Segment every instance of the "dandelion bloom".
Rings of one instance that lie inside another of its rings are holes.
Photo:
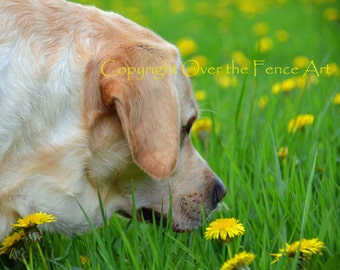
[[[38,213],[36,213],[28,215],[23,218],[19,218],[16,224],[12,224],[13,227],[16,228],[24,228],[33,227],[37,225],[54,222],[56,221],[56,217],[53,215],[40,212]]]
[[[245,233],[245,229],[243,225],[238,220],[234,218],[226,218],[222,219],[218,219],[210,223],[210,224],[206,229],[205,234],[205,238],[208,239],[219,239],[228,242],[232,239],[239,236],[244,234]]]
[[[340,14],[338,10],[334,8],[329,8],[324,11],[324,16],[327,21],[335,21],[340,19]]]
[[[318,79],[316,76],[312,75],[313,76],[302,76],[291,78],[289,78],[280,82],[275,83],[272,87],[272,92],[273,94],[277,94],[281,92],[286,93],[291,91],[296,88],[305,89],[309,87],[318,83]]]
[[[309,58],[303,55],[299,55],[301,56],[296,56],[292,61],[292,63],[294,67],[303,68],[307,67],[310,64],[311,60]]]
[[[242,68],[245,67],[250,67],[250,60],[246,57],[242,51],[238,51],[238,50],[232,53],[231,57],[235,62],[237,66]]]
[[[326,72],[326,76],[330,77],[333,76],[339,76],[340,74],[340,70],[337,64],[335,63],[330,63],[328,66],[328,72]]]
[[[202,75],[202,72],[201,74],[199,67],[198,69],[197,65],[193,64],[188,64],[188,66],[187,64],[183,70],[183,74],[188,77],[193,77]]]
[[[246,267],[250,264],[252,263],[255,258],[255,256],[254,254],[243,251],[243,252],[237,254],[232,258],[227,261],[222,265],[221,270],[233,270],[242,269],[242,267]]]
[[[189,38],[183,38],[178,41],[177,44],[176,44],[180,51],[183,56],[187,56],[193,53],[197,50],[197,45],[195,41],[193,39]]]
[[[233,87],[237,85],[237,78],[234,76],[215,76],[216,82],[223,88]]]
[[[267,5],[266,1],[258,1],[244,0],[242,1],[238,1],[236,2],[239,10],[243,13],[247,15],[252,16],[257,14],[262,13],[267,9]]]
[[[264,53],[269,51],[271,50],[273,46],[273,42],[271,38],[269,37],[261,37],[258,41],[256,45],[256,47],[260,53]]]
[[[195,98],[197,101],[201,101],[205,100],[206,96],[206,92],[203,90],[198,90],[200,91],[196,91],[195,94]]]
[[[272,90],[273,94],[278,94],[280,92],[288,92],[295,88],[297,86],[296,84],[296,80],[292,78],[291,79],[287,79],[281,82],[279,82],[275,83],[272,87]]]
[[[298,115],[297,117],[290,120],[288,126],[288,132],[291,133],[295,133],[298,129],[302,129],[306,126],[312,124],[314,121],[314,116],[310,114],[306,114],[304,115]]]
[[[205,131],[210,132],[212,128],[212,120],[209,118],[200,118],[193,124],[192,129],[193,134],[198,134],[200,132]]]
[[[296,84],[297,87],[301,89],[306,89],[310,87],[312,85],[316,85],[318,82],[319,81],[317,76],[313,75],[309,75],[311,76],[300,76],[295,78]]]
[[[265,95],[265,96],[260,97],[259,101],[258,99],[258,106],[261,107],[259,108],[263,110],[267,105],[269,98],[268,100],[268,96]]]
[[[309,240],[305,239],[300,240],[302,241],[297,241],[291,244],[286,243],[286,245],[285,249],[281,249],[280,248],[279,253],[274,254],[270,254],[276,259],[271,263],[275,263],[279,261],[281,257],[285,256],[290,258],[294,258],[298,251],[300,251],[300,255],[304,258],[310,257],[310,256],[314,254],[318,254],[322,255],[321,250],[325,248],[324,242],[319,241],[318,238],[314,238]]]
[[[80,255],[80,258],[82,266],[89,266],[91,261],[90,260],[86,255]]]
[[[289,37],[289,35],[287,31],[282,29],[281,29],[277,31],[275,35],[277,40],[277,41],[282,43],[287,41]]]
[[[25,234],[23,230],[18,231],[6,237],[3,241],[1,245],[0,251],[0,255],[8,252],[13,250],[15,245],[21,241],[24,237]]]
[[[340,93],[337,93],[333,99],[332,102],[334,104],[336,104],[340,105]]]
[[[198,55],[194,57],[193,57],[190,59],[192,63],[193,61],[197,66],[204,67],[206,66],[208,61],[206,57],[203,55]]]
[[[277,156],[281,159],[285,159],[288,155],[288,147],[280,147],[277,153]]]
[[[253,33],[257,36],[263,36],[268,34],[269,30],[269,28],[270,28],[268,24],[264,22],[260,22],[256,24],[253,27]]]
[[[178,14],[182,13],[185,9],[185,1],[181,0],[174,0],[170,2],[170,9],[174,14]]]

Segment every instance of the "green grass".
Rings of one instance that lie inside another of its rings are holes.
[[[41,243],[48,269],[219,269],[229,256],[226,247],[217,242],[203,239],[204,229],[212,219],[222,217],[235,217],[245,226],[246,234],[230,244],[230,250],[234,253],[245,250],[254,253],[256,257],[250,269],[296,269],[297,260],[283,260],[273,265],[270,253],[277,253],[284,245],[304,238],[309,239],[318,237],[326,246],[323,255],[314,256],[307,269],[340,269],[340,110],[340,106],[332,102],[335,94],[340,92],[340,74],[332,76],[319,75],[317,82],[302,89],[295,88],[286,93],[273,94],[271,90],[274,84],[298,76],[280,74],[268,75],[261,66],[256,77],[252,73],[253,60],[265,60],[265,66],[293,67],[293,59],[297,56],[305,56],[314,61],[318,68],[334,62],[340,66],[340,8],[337,1],[234,1],[181,0],[163,1],[128,1],[82,0],[81,3],[92,4],[106,10],[114,10],[151,29],[174,44],[183,37],[193,39],[199,48],[194,53],[183,57],[184,61],[199,55],[206,56],[208,66],[221,66],[231,63],[233,51],[241,51],[251,62],[248,75],[237,74],[233,77],[237,84],[225,88],[214,75],[206,74],[192,78],[194,89],[206,91],[206,98],[200,102],[201,116],[212,118],[213,128],[208,137],[192,135],[195,146],[225,183],[228,193],[221,206],[202,227],[191,233],[179,234],[172,232],[170,224],[164,228],[151,224],[138,223],[135,218],[130,221],[114,216],[108,220],[102,228],[71,238],[55,234],[47,234]],[[287,132],[289,120],[300,114],[314,114],[314,123],[293,134]],[[272,39],[272,48],[264,53],[256,48],[259,38],[254,32],[254,25],[260,22],[266,23],[267,29],[264,35]],[[21,264],[8,261],[3,255],[0,259],[0,269],[20,269]],[[44,269],[37,251],[33,248],[32,269]],[[277,155],[278,148],[288,146],[289,153],[285,163]],[[330,8],[337,10],[338,20],[327,21],[325,15]],[[286,30],[289,39],[280,43],[276,37],[277,30]],[[261,7],[249,15],[245,9],[256,2]],[[259,99],[266,96],[268,102],[262,110],[258,105]],[[175,13],[171,7],[179,6],[178,2],[184,4],[182,13]],[[82,265],[80,256],[87,256],[91,262],[87,265]]]

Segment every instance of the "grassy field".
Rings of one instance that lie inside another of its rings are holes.
[[[298,256],[271,264],[274,258],[270,254],[279,252],[285,245],[303,239],[317,238],[325,244],[322,255],[313,255],[306,269],[340,270],[340,27],[340,6],[337,0],[261,0],[257,1],[215,0],[169,0],[165,1],[79,0],[82,4],[90,4],[106,10],[113,10],[151,29],[169,41],[178,45],[182,51],[184,64],[192,81],[201,110],[201,117],[206,120],[191,134],[194,144],[226,185],[228,193],[219,207],[201,228],[191,233],[179,234],[172,232],[170,225],[162,227],[125,220],[115,216],[108,220],[102,228],[71,238],[54,234],[46,234],[41,244],[41,253],[33,246],[25,267],[21,262],[9,262],[4,254],[0,259],[0,269],[42,269],[46,266],[50,269],[219,269],[227,259],[238,252],[247,251],[257,255],[250,265],[250,269],[299,269]],[[223,217],[236,218],[245,226],[245,234],[226,245],[216,241],[204,239],[204,232],[210,221]],[[306,116],[297,120],[289,125],[290,121],[300,116]]]

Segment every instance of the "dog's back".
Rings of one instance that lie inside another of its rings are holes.
[[[57,1],[20,1],[0,1],[0,183],[0,237],[9,230],[8,224],[19,215],[20,209],[25,213],[45,209],[33,209],[32,196],[37,201],[42,197],[48,198],[48,194],[40,193],[43,179],[52,178],[63,188],[62,178],[69,178],[70,174],[77,175],[83,174],[83,165],[88,154],[85,146],[87,142],[86,134],[83,129],[82,118],[84,80],[81,80],[85,71],[86,63],[86,51],[76,51],[83,47],[77,46],[77,42],[87,42],[80,28],[85,23],[77,22],[82,20],[86,22],[86,18],[77,14],[82,12],[83,7],[74,8],[73,4],[61,1],[58,6]],[[69,24],[65,18],[69,18]],[[33,177],[37,181],[31,181]]]

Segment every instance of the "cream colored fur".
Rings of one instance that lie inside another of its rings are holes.
[[[11,0],[0,2],[0,240],[10,232],[12,224],[21,216],[40,211],[55,214],[58,221],[44,228],[69,233],[74,233],[87,229],[88,225],[79,205],[83,207],[90,218],[97,226],[102,222],[97,193],[98,186],[106,212],[109,216],[116,212],[132,217],[132,189],[135,190],[136,207],[140,216],[145,209],[152,209],[167,216],[171,194],[172,198],[173,228],[178,231],[191,230],[201,223],[201,207],[204,206],[207,215],[225,194],[224,186],[193,147],[187,132],[198,113],[189,81],[181,71],[181,63],[177,49],[152,32],[118,15],[60,0]],[[135,67],[161,67],[166,63],[169,69],[161,79],[150,72],[143,77],[139,75],[116,74],[120,68]]]

